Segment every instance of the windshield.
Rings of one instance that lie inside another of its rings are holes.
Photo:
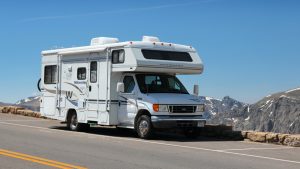
[[[137,74],[136,76],[139,87],[142,93],[173,93],[188,94],[187,90],[185,88],[182,84],[177,78],[176,76],[168,75],[147,74],[146,74]]]

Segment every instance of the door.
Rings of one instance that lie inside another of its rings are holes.
[[[88,93],[89,91],[88,98],[87,106],[88,110],[88,115],[86,115],[90,118],[98,118],[99,108],[99,77],[98,73],[99,67],[99,62],[94,60],[91,60],[89,64],[90,64],[89,69],[89,77]]]
[[[119,101],[118,118],[119,122],[124,125],[126,124],[129,125],[133,125],[134,123],[134,119],[137,112],[137,104],[136,100],[137,92],[137,84],[133,76],[131,75],[126,75],[124,76],[123,77],[124,89],[124,93],[119,93]]]

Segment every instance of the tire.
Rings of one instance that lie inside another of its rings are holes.
[[[73,112],[69,117],[67,121],[67,128],[72,131],[87,131],[90,127],[90,125],[88,124],[83,123],[79,123],[77,117],[77,113]]]
[[[184,134],[187,138],[194,139],[198,138],[200,134],[199,130],[196,128],[192,128],[194,129],[188,129],[184,130]]]
[[[136,126],[136,131],[139,137],[143,139],[147,139],[151,138],[151,137],[153,134],[153,127],[151,122],[151,118],[147,115],[142,115],[138,118]]]

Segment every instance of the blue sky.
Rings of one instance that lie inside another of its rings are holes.
[[[40,51],[60,47],[66,47],[88,45],[91,38],[100,36],[117,37],[122,41],[133,40],[140,40],[143,35],[150,35],[157,36],[163,41],[191,45],[195,47],[201,55],[205,65],[205,72],[201,75],[180,77],[190,91],[195,83],[200,84],[200,94],[217,98],[221,98],[227,95],[248,103],[252,103],[269,94],[298,87],[300,86],[300,2],[288,0],[190,0],[183,1],[179,0],[125,1],[72,0],[67,1],[15,1],[11,0],[6,2],[0,1],[0,18],[1,24],[0,33],[1,55],[0,74],[1,78],[0,85],[0,102],[15,102],[19,99],[29,96],[37,92],[36,83],[40,76]]]

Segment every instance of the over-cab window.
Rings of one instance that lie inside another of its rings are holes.
[[[140,50],[142,51],[143,56],[147,59],[161,60],[178,61],[192,62],[193,61],[189,53],[187,52],[183,52],[167,51],[151,50],[145,49]]]
[[[92,61],[90,64],[90,82],[92,83],[96,83],[97,81],[97,61]]]
[[[85,80],[86,78],[86,68],[82,67],[80,68],[78,68],[77,71],[77,79],[80,80]]]
[[[48,65],[50,66],[45,66],[44,71],[44,83],[47,84],[53,84],[57,83],[57,66],[55,65]]]
[[[122,48],[122,50],[114,50],[112,53],[112,62],[113,64],[124,63],[125,59],[125,52]]]
[[[124,86],[124,93],[132,93],[133,89],[134,91],[135,84],[134,80],[132,76],[125,76],[123,80]]]

